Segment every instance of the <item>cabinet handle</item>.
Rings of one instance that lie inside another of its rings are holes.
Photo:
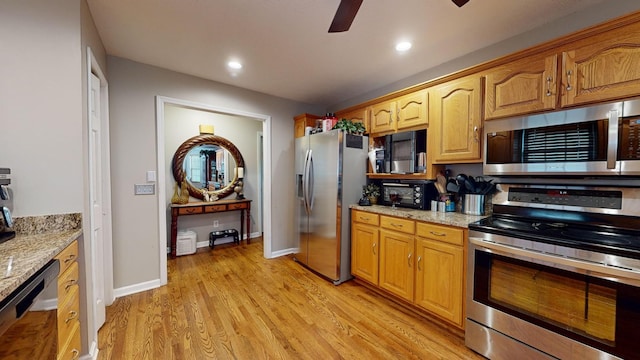
[[[421,260],[421,256],[418,256],[417,261],[417,266],[419,271],[421,271],[420,266]]]
[[[377,245],[377,243],[373,243],[372,250],[373,254],[376,255],[376,253],[375,249]]]
[[[78,313],[75,311],[71,311],[70,310],[69,315],[65,320],[65,324],[66,324],[75,319],[76,317],[77,319]]]
[[[551,96],[552,94],[550,89],[551,85],[552,78],[553,77],[549,76],[546,78],[547,86],[546,96]]]
[[[69,280],[65,286],[65,291],[67,291],[68,292],[70,287],[71,287],[77,284],[77,280],[73,279],[71,280]]]
[[[76,257],[75,254],[70,254],[64,261],[65,265],[66,264],[69,262],[74,261]]]
[[[74,349],[71,350],[72,356],[73,356],[72,359],[75,360],[79,359],[79,354],[80,354],[79,350],[78,350],[74,348]]]
[[[402,228],[404,226],[401,224],[390,223],[391,226],[398,228]]]
[[[566,73],[567,77],[567,85],[566,89],[567,91],[571,91],[572,90],[571,81],[572,70],[568,70]]]
[[[431,234],[435,236],[446,236],[446,234],[445,233],[441,233],[433,231],[430,231]]]
[[[363,217],[362,217],[358,218],[362,221],[368,221],[371,219]]]
[[[411,267],[411,261],[412,253],[409,253],[408,258],[408,267]]]
[[[478,126],[474,126],[473,130],[474,134],[474,140],[476,143],[479,142],[479,128]]]

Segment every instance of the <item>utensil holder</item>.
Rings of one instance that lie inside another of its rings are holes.
[[[475,215],[485,215],[485,195],[477,194],[464,194],[463,196],[462,211],[464,214]]]

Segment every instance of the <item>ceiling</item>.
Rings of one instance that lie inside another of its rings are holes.
[[[311,104],[326,105],[334,104],[379,88],[593,5],[604,0],[471,0],[460,9],[449,0],[364,0],[349,31],[340,33],[327,33],[340,0],[87,0],[91,13],[108,54],[159,67],[264,93]],[[410,40],[414,45],[407,53],[398,53],[393,47],[398,40]],[[240,71],[230,72],[225,65],[230,60],[240,60],[244,66]]]

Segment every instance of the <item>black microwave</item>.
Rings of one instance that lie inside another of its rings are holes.
[[[640,175],[640,99],[626,101],[520,117],[486,121],[484,126],[485,144],[483,171],[484,175],[584,175]]]
[[[430,210],[430,201],[438,198],[438,192],[433,182],[428,180],[424,181],[418,180],[388,180],[383,182],[382,181],[381,192],[382,205],[392,205],[390,194],[395,193],[399,194],[400,198],[399,203],[395,206],[424,210]]]

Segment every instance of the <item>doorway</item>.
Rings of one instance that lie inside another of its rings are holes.
[[[261,125],[260,131],[267,136],[261,143],[261,147],[259,151],[262,155],[260,159],[254,159],[254,169],[263,168],[261,173],[262,186],[258,187],[252,208],[259,209],[260,216],[255,216],[256,212],[252,211],[252,217],[256,222],[263,218],[262,224],[264,253],[264,257],[271,258],[271,219],[270,212],[264,209],[271,209],[271,197],[263,193],[263,189],[270,188],[270,167],[271,161],[269,149],[270,145],[271,117],[264,115],[213,106],[179,99],[157,96],[156,103],[157,156],[158,174],[157,178],[159,209],[158,217],[159,221],[159,233],[160,281],[162,285],[167,284],[167,246],[169,194],[173,191],[174,180],[171,171],[171,163],[173,155],[176,149],[174,145],[170,146],[167,144],[176,140],[167,136],[176,136],[167,130],[169,118],[167,114],[173,108],[182,108],[208,114],[219,114],[226,117],[247,118],[253,121],[259,121]],[[184,135],[179,139],[180,143],[197,134],[198,128],[188,130],[190,135]],[[244,157],[256,155],[246,153]],[[248,168],[246,171],[259,171]],[[261,178],[256,178],[258,182]]]

